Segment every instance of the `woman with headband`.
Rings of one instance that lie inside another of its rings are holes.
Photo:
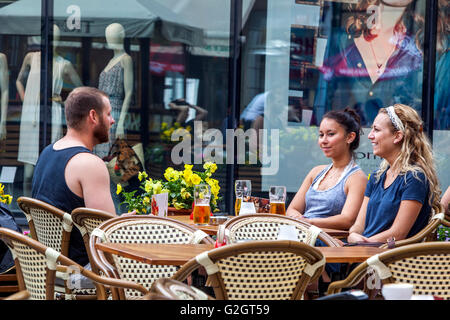
[[[364,200],[355,223],[349,230],[348,242],[386,242],[408,238],[414,235],[424,228],[428,222],[432,211],[436,213],[441,212],[440,198],[441,192],[437,177],[430,143],[423,130],[422,122],[417,112],[411,107],[401,104],[380,109],[378,114],[373,123],[371,132],[368,136],[372,143],[373,153],[383,159],[378,170],[370,176],[365,192]]]

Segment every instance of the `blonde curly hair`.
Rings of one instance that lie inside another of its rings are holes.
[[[440,200],[442,193],[436,173],[436,169],[433,157],[432,148],[428,138],[423,131],[423,124],[421,119],[416,110],[407,105],[399,104],[393,106],[396,114],[404,125],[403,139],[402,140],[401,151],[399,155],[392,165],[393,170],[398,170],[400,175],[405,175],[406,180],[406,172],[411,171],[415,178],[419,179],[416,173],[423,172],[429,183],[429,203],[434,212],[438,213],[442,211]],[[389,164],[384,158],[376,174],[377,182],[383,173],[388,169]],[[387,115],[387,109],[381,108],[379,112]],[[393,133],[398,131],[391,122],[391,129]]]

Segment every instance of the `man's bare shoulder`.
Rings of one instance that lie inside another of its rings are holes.
[[[72,157],[66,166],[70,167],[69,166],[73,169],[79,169],[88,172],[96,171],[97,170],[102,169],[106,170],[106,166],[103,160],[98,157],[97,155],[87,152],[80,152]]]

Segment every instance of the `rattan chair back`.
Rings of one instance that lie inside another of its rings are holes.
[[[90,243],[90,248],[94,262],[99,268],[104,273],[118,278],[137,282],[149,289],[155,280],[161,278],[169,278],[177,271],[179,267],[168,265],[153,265],[144,263],[117,255],[105,255],[102,251],[95,248],[95,243],[101,242],[120,243],[155,243],[162,244],[185,243],[206,243],[213,244],[214,242],[206,233],[193,227],[178,221],[168,218],[146,215],[148,216],[123,216],[111,219],[105,222],[92,232]],[[125,290],[125,292],[119,292],[120,299],[132,299],[141,297],[141,293],[131,290]]]
[[[337,240],[326,233],[319,228],[308,223],[286,216],[271,214],[257,213],[259,214],[247,214],[234,217],[223,224],[219,226],[217,237],[218,242],[230,244],[250,240],[277,240],[281,225],[290,225],[296,228],[299,241],[314,246],[317,238],[321,240],[328,246],[340,246]]]
[[[18,205],[25,215],[29,225],[31,237],[44,245],[64,254],[62,255],[68,256],[70,237],[73,225],[72,219],[70,214],[51,205],[43,201],[27,197],[19,197],[17,200]]]
[[[152,285],[149,294],[143,297],[146,300],[210,300],[215,300],[215,299],[202,291],[194,287],[180,281],[168,278],[161,278],[155,280]]]
[[[48,247],[37,241],[12,230],[4,228],[0,228],[0,239],[4,241],[11,251],[15,261],[20,291],[27,290],[30,300],[55,300],[55,277],[57,272],[67,273],[70,272],[78,272],[89,278],[97,283],[104,285],[113,287],[130,288],[134,290],[138,290],[144,295],[148,293],[146,289],[135,283],[101,277],[84,268],[52,248]],[[100,299],[106,299],[106,296],[101,296]]]
[[[252,241],[241,243],[231,244],[202,253],[185,264],[181,268],[172,278],[179,281],[183,281],[195,270],[201,267],[205,268],[209,276],[208,282],[213,287],[216,299],[223,300],[277,300],[302,299],[307,285],[318,278],[324,269],[325,258],[319,250],[307,244],[295,241],[285,240],[275,241]]]
[[[17,200],[18,205],[24,213],[28,221],[31,237],[46,246],[60,252],[67,257],[69,252],[70,238],[73,227],[73,222],[71,214],[57,208],[43,201],[27,197],[19,197]],[[95,288],[86,288],[70,290],[66,287],[57,287],[56,291],[65,295],[65,299],[96,299],[97,293]]]
[[[444,213],[440,213],[432,216],[429,221],[427,225],[420,231],[412,237],[401,240],[395,242],[394,246],[395,248],[411,244],[436,240],[436,233],[439,226],[445,221],[445,217]],[[385,244],[380,247],[383,248],[388,248],[388,244]]]
[[[92,256],[89,245],[90,237],[93,231],[97,228],[104,222],[110,219],[115,218],[109,213],[101,210],[88,208],[84,207],[80,207],[73,210],[71,214],[74,225],[79,229],[83,239],[92,269],[95,273],[99,274],[100,271],[93,262]]]
[[[382,283],[408,283],[414,285],[413,295],[429,295],[438,296],[445,299],[450,299],[450,242],[438,242],[434,241],[407,245],[392,249],[372,257],[354,269],[345,280],[333,282],[329,285],[328,294],[338,293],[343,288],[355,287],[365,276],[369,272],[375,272]]]

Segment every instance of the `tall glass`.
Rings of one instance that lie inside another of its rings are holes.
[[[210,204],[211,192],[209,184],[200,184],[194,186],[194,202],[195,204],[193,212],[193,218],[194,224],[199,225],[208,225],[210,221],[211,210],[210,209]]]
[[[239,215],[239,213],[242,201],[249,201],[251,194],[251,181],[249,180],[236,180],[235,185],[235,193],[236,197],[235,206],[235,216]]]
[[[285,186],[271,186],[269,190],[270,208],[270,213],[285,215],[286,188]]]

